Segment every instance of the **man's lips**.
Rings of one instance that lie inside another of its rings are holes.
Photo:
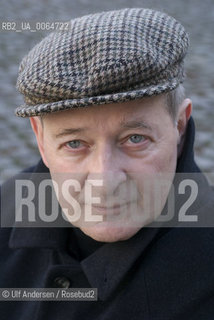
[[[86,204],[86,206],[91,206],[91,209],[96,211],[102,214],[103,215],[115,215],[121,213],[121,211],[126,210],[127,210],[131,203],[132,202],[128,202],[128,203],[119,204],[115,204],[110,206],[98,204]]]

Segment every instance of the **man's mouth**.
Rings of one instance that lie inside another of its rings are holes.
[[[91,206],[92,211],[94,211],[103,215],[103,216],[114,215],[118,215],[124,212],[128,209],[131,203],[132,202],[127,202],[129,203],[124,203],[111,205],[93,204],[86,204],[86,208],[87,206]]]

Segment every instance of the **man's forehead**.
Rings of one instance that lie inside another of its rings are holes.
[[[118,104],[105,105],[76,109],[49,114],[44,117],[45,122],[48,124],[46,127],[52,131],[53,136],[57,139],[70,135],[74,135],[82,133],[86,133],[92,131],[96,132],[105,130],[118,131],[133,129],[140,129],[150,131],[154,130],[157,123],[160,122],[160,117],[162,114],[165,118],[165,114],[169,116],[163,105],[165,100],[162,95],[159,97],[152,97],[135,101],[131,101]]]
[[[123,121],[118,121],[117,124],[116,128],[123,129],[141,129],[152,130],[152,128],[147,122],[142,120],[136,119],[137,120]],[[95,129],[93,126],[84,126],[80,124],[80,126],[65,128],[59,128],[58,132],[55,136],[55,138],[60,138],[64,136],[80,133],[85,133],[91,130],[91,129],[95,130],[98,129],[99,126],[98,125]]]

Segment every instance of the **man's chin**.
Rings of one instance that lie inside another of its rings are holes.
[[[112,242],[123,241],[128,239],[135,235],[140,229],[139,227],[121,226],[115,226],[108,222],[102,222],[104,223],[99,223],[93,226],[89,227],[84,227],[80,228],[83,233],[97,241],[104,242]]]

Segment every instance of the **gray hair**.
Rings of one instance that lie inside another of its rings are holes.
[[[167,109],[174,122],[176,121],[176,118],[178,113],[179,107],[182,103],[185,98],[185,90],[182,84],[180,84],[177,88],[171,91],[166,93],[166,101]]]

